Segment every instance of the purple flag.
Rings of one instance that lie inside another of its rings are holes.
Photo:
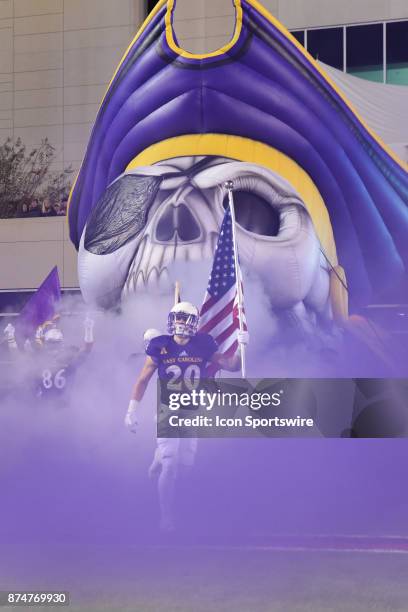
[[[34,294],[23,307],[16,321],[16,328],[19,335],[25,338],[32,336],[37,327],[53,317],[56,313],[56,306],[61,297],[61,291],[57,265],[56,265]]]

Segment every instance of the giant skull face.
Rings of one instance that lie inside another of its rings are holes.
[[[330,273],[308,211],[291,185],[277,175],[261,166],[215,157],[184,157],[170,160],[124,174],[111,184],[92,212],[82,236],[79,251],[79,275],[82,292],[86,300],[107,308],[134,292],[170,291],[170,271],[175,262],[193,262],[212,259],[227,200],[226,180],[233,180],[237,227],[236,232],[242,268],[258,274],[275,313],[289,315],[305,328],[327,323],[332,317],[329,297]]]

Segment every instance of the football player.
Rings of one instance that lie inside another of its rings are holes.
[[[160,400],[163,407],[168,406],[169,394],[175,391],[181,392],[191,390],[193,384],[195,389],[201,380],[206,377],[207,365],[212,364],[219,369],[230,371],[238,371],[240,366],[240,355],[238,350],[232,357],[226,357],[219,352],[217,344],[210,334],[198,333],[199,316],[198,309],[189,302],[179,302],[171,309],[168,319],[168,335],[161,335],[151,339],[146,349],[147,357],[134,386],[125,420],[126,425],[133,433],[137,427],[138,408],[151,378],[157,369],[160,382],[161,394]],[[195,458],[197,443],[196,438],[173,438],[159,437],[158,442],[158,452],[150,469],[150,473],[160,470],[158,483],[161,517],[160,526],[163,531],[170,531],[174,530],[173,507],[173,499],[178,466],[192,467]],[[238,332],[238,344],[248,344],[249,336],[247,331]]]
[[[35,384],[37,397],[52,397],[65,391],[68,378],[72,375],[93,347],[94,337],[93,333],[94,321],[87,316],[84,322],[84,344],[82,348],[75,346],[67,346],[61,329],[55,324],[51,326],[42,333],[37,330],[36,339],[38,347],[34,358],[40,362],[40,375],[37,374]]]

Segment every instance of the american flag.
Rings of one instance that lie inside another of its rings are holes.
[[[238,298],[238,292],[237,275],[242,288],[241,269],[235,270],[234,250],[231,213],[229,208],[227,208],[221,228],[215,253],[213,265],[206,293],[200,313],[200,332],[211,334],[219,346],[219,352],[227,356],[233,355],[238,348],[237,333],[239,329]],[[243,311],[243,329],[247,330],[245,315]]]

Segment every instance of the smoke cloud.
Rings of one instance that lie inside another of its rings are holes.
[[[28,385],[38,364],[38,358],[20,353],[10,356],[11,365],[2,367],[0,425],[2,517],[0,524],[0,546],[8,547],[24,542],[28,548],[42,546],[44,562],[52,577],[52,558],[47,562],[47,552],[58,546],[103,546],[105,551],[131,541],[136,548],[157,541],[158,510],[156,485],[146,474],[155,449],[156,385],[152,380],[140,411],[140,425],[137,434],[130,433],[123,424],[132,386],[144,360],[142,337],[148,326],[166,331],[167,314],[173,304],[173,296],[152,294],[127,300],[118,312],[90,312],[95,321],[95,347],[68,382],[67,390],[50,401],[35,397]],[[196,467],[189,479],[179,481],[177,503],[181,541],[208,543],[227,541],[235,544],[249,541],[264,542],[278,534],[407,534],[408,495],[404,486],[408,451],[404,440],[278,439],[267,438],[252,440],[200,440]],[[305,342],[303,336],[288,345],[272,346],[279,327],[279,317],[269,310],[268,302],[256,278],[245,278],[245,303],[251,339],[247,354],[248,377],[340,377],[354,368],[346,353],[330,364],[316,342]],[[78,298],[64,298],[62,326],[66,344],[80,347],[83,342],[83,320],[89,311]],[[209,269],[204,263],[193,270],[181,266],[172,272],[181,282],[182,299],[201,304]]]

